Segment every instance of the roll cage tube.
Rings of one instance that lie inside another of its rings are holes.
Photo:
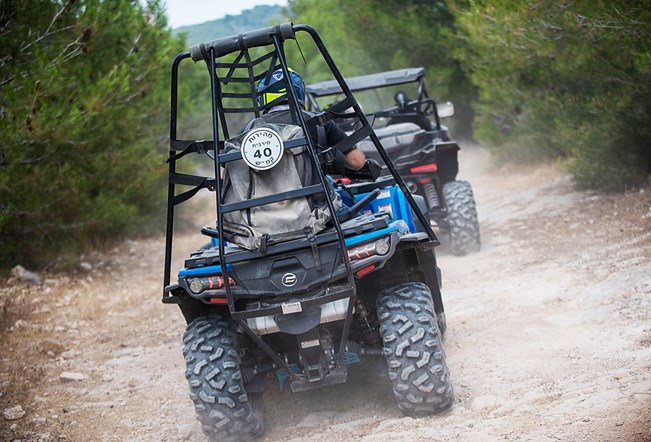
[[[225,112],[237,112],[223,106],[222,99],[229,94],[222,95],[221,81],[230,81],[231,75],[235,68],[248,67],[250,90],[253,101],[253,111],[258,117],[260,108],[257,104],[252,68],[255,63],[269,59],[265,56],[252,61],[248,52],[248,47],[273,45],[275,51],[270,53],[270,66],[279,62],[286,78],[290,78],[281,44],[285,39],[294,38],[294,26],[290,23],[202,44],[191,48],[189,55],[195,62],[202,60],[206,62],[210,76],[212,107],[212,123],[214,158],[214,185],[217,213],[217,236],[224,239],[223,213],[234,210],[222,208],[222,195],[221,164],[235,159],[219,153],[222,144],[219,140],[220,124],[225,139],[229,138]],[[188,53],[178,56],[173,68],[172,104],[170,136],[171,140],[170,159],[170,181],[168,205],[173,207],[177,201],[173,185],[178,181],[173,164],[176,158],[176,128],[178,64],[182,59],[188,58]],[[246,313],[237,311],[233,294],[228,283],[225,287],[229,311],[232,317],[247,333],[274,361],[277,366],[283,368],[292,379],[296,377],[277,354],[249,328],[245,318]],[[351,325],[355,294],[355,283],[349,259],[342,259],[346,270],[348,297],[353,298],[348,304],[348,311],[344,323],[342,339],[339,346],[339,354],[338,367],[343,367],[346,341]],[[288,86],[288,94],[296,123],[303,128],[304,133],[309,133],[295,90]],[[173,208],[168,210],[168,238],[166,256],[166,268],[165,285],[169,287],[171,256],[171,237],[173,226]],[[223,67],[229,63],[217,63],[217,58],[235,51],[240,51],[240,56],[230,65],[231,69],[225,79],[218,77],[217,67]],[[223,241],[219,241],[218,245],[220,266],[223,270],[224,278],[229,278]],[[305,137],[305,142],[312,161],[316,165],[320,164],[311,137]],[[335,216],[334,221],[340,251],[346,250],[343,231]],[[327,194],[330,189],[330,185],[320,167],[315,167],[319,173],[320,187]],[[330,198],[325,198],[331,214],[336,214],[333,202]],[[294,198],[301,189],[286,193],[288,198]],[[246,64],[240,61],[242,56],[246,57]],[[254,205],[265,203],[249,202]]]
[[[343,366],[347,343],[345,338],[349,335],[352,320],[354,304],[355,288],[356,287],[352,271],[350,260],[343,259],[345,265],[348,281],[353,289],[353,298],[348,302],[346,318],[344,322],[342,333],[342,338],[339,347],[339,354],[337,362],[338,367]],[[335,220],[334,225],[337,232],[342,252],[346,250],[344,236],[339,220],[337,218],[332,199],[326,195],[326,201],[331,214]],[[319,179],[325,186],[328,181],[322,168],[318,166],[320,163],[315,149],[312,142],[311,137],[307,136],[308,151],[316,167]],[[294,89],[289,84],[286,88],[290,99],[293,104],[293,108],[298,110],[297,114],[301,127],[307,128],[303,113]],[[290,77],[289,70],[284,57],[278,57],[283,71],[284,78],[289,79]],[[315,42],[324,57],[330,58],[322,42]],[[281,50],[279,44],[279,37],[271,35],[272,39],[277,51]],[[339,73],[333,62],[333,72]],[[292,373],[292,379],[295,379]]]
[[[284,41],[288,39],[295,39],[295,27],[292,22],[287,22],[280,25],[268,27],[236,35],[214,40],[191,47],[190,52],[193,61],[208,60],[212,53],[215,57],[220,57],[239,50],[262,46],[270,45],[274,42],[273,38],[275,37],[276,41]]]
[[[174,158],[176,154],[176,146],[172,144],[177,136],[177,115],[178,93],[178,69],[180,62],[184,59],[190,58],[190,52],[185,52],[176,56],[172,63],[171,72],[170,114],[170,145],[169,158]],[[168,188],[168,198],[166,228],[166,244],[164,264],[164,288],[169,286],[171,278],[172,242],[172,238],[174,222],[174,209],[175,205],[169,203],[175,195],[175,184],[169,179]],[[173,176],[176,172],[176,166],[175,161],[168,160],[169,176]]]
[[[441,124],[440,117],[436,108],[436,102],[428,96],[424,82],[425,78],[423,74],[419,79],[418,94],[418,102],[420,103],[427,102],[431,102],[433,106],[436,125],[436,130],[441,130]],[[420,106],[418,111],[424,113]],[[425,110],[427,107],[425,105]]]

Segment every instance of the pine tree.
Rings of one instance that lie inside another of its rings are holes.
[[[180,40],[172,39],[159,0],[149,1],[146,5],[134,0],[3,0],[0,6],[0,192],[0,265],[9,266],[19,263],[26,265],[49,264],[60,250],[78,252],[90,244],[99,244],[117,235],[150,232],[162,226],[162,208],[164,204],[164,156],[168,109],[168,65],[172,55],[180,51]]]

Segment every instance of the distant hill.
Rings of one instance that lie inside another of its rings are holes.
[[[254,8],[242,11],[240,15],[227,15],[223,18],[195,25],[184,26],[172,29],[173,34],[186,34],[186,41],[190,46],[223,37],[288,21],[286,14],[283,14],[284,7],[277,5],[259,5]]]

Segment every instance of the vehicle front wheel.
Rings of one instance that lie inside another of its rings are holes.
[[[244,388],[231,323],[219,315],[198,318],[188,325],[183,337],[184,347],[183,352],[186,363],[186,377],[189,383],[190,397],[194,404],[196,415],[201,424],[204,434],[211,440],[245,440],[259,435],[264,431],[263,418],[253,405]]]
[[[415,416],[438,413],[451,406],[454,400],[453,386],[451,382],[435,314],[429,289],[424,283],[404,283],[381,292],[377,301],[378,316],[390,378],[393,383],[393,391],[399,407],[405,415]]]
[[[450,250],[453,255],[463,255],[474,252],[478,252],[481,248],[480,233],[478,218],[473,192],[470,183],[463,181],[451,181],[444,184],[442,191],[447,211],[447,216],[450,232]]]

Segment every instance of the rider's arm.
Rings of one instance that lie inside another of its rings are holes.
[[[354,146],[342,152],[345,156],[345,164],[349,169],[356,170],[363,168],[366,162],[366,157],[363,151],[355,146]],[[326,133],[328,146],[333,146],[342,140],[346,138],[345,132],[338,127],[334,122],[330,121],[326,126]]]

